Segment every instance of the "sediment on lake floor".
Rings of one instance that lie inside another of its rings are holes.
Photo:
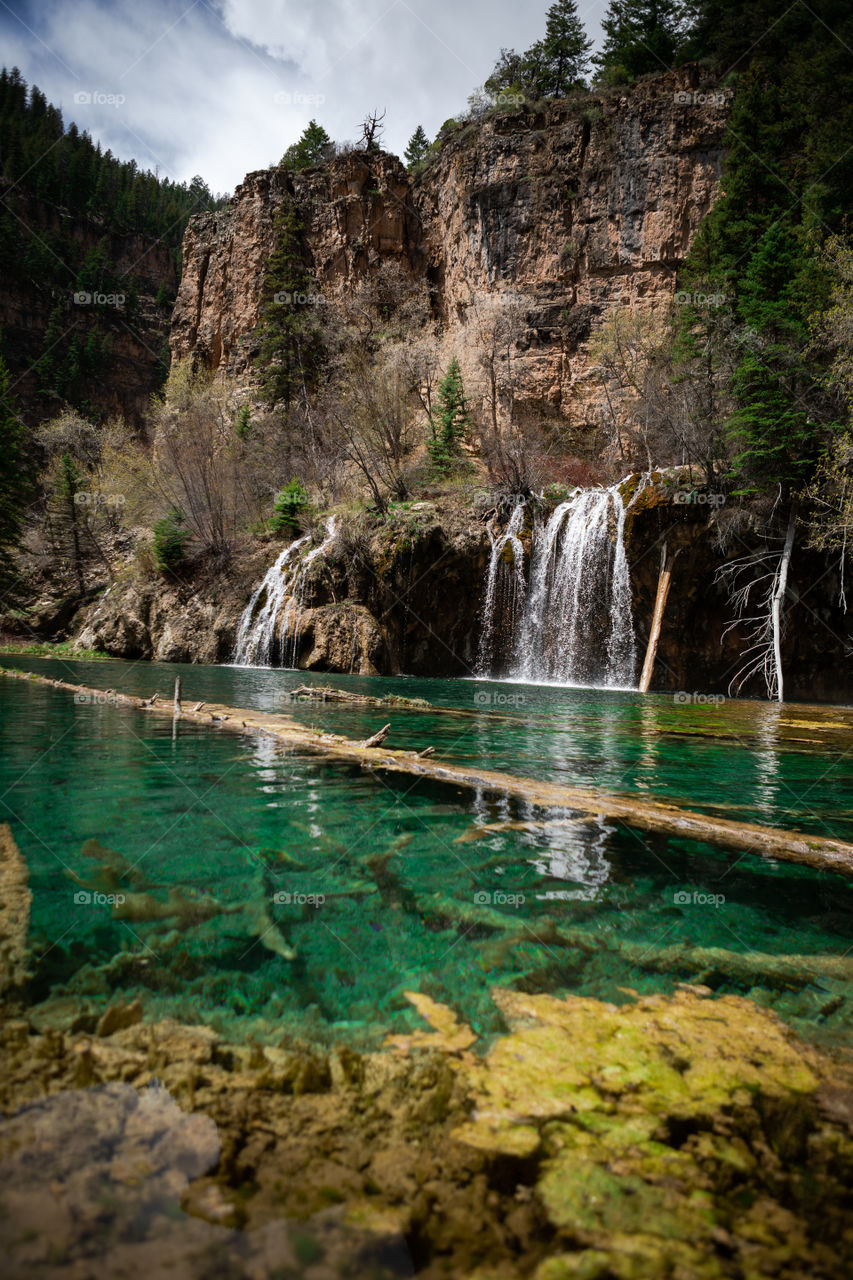
[[[791,1280],[833,1280],[853,1268],[853,1234],[845,1211],[853,1162],[853,1063],[805,1044],[772,1014],[737,996],[709,1000],[699,988],[639,999],[620,1008],[594,1000],[525,994],[494,990],[506,1030],[478,1057],[475,1034],[447,1007],[411,992],[410,1033],[393,1035],[382,1052],[322,1051],[284,1039],[279,1046],[225,1044],[208,1027],[142,1021],[139,1007],[115,1007],[95,1032],[32,1028],[23,1009],[7,1007],[0,1045],[0,1233],[9,1277],[58,1277],[75,1268],[116,1276],[170,1273],[203,1280],[215,1254],[219,1271],[260,1277],[322,1275],[438,1277],[627,1280],[688,1276],[693,1280],[770,1276]]]
[[[176,714],[171,701],[164,697],[145,699],[111,690],[104,691],[27,672],[0,668],[0,675],[52,687],[135,710],[237,734],[265,734],[286,748],[360,765],[364,768],[443,782],[470,790],[515,797],[545,811],[565,811],[608,819],[651,834],[704,842],[741,853],[754,853],[853,878],[853,844],[822,836],[737,821],[685,809],[668,803],[511,775],[493,770],[474,770],[440,762],[431,753],[387,748],[384,741],[375,748],[333,733],[313,730],[279,714],[215,704],[186,705]],[[389,738],[393,742],[393,722]]]

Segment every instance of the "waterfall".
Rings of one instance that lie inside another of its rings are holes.
[[[488,675],[493,668],[496,631],[507,630],[513,633],[526,590],[524,567],[524,551],[519,535],[523,527],[526,511],[526,503],[522,501],[515,506],[505,531],[502,535],[495,533],[491,521],[487,527],[491,545],[491,555],[482,618],[482,627],[476,669],[478,675]]]
[[[337,533],[336,517],[332,516],[326,520],[324,541],[303,555],[303,550],[311,541],[311,534],[298,538],[283,550],[254,592],[240,619],[233,662],[238,665],[270,666],[278,656],[280,666],[295,666],[298,654],[298,643],[308,569],[312,562],[327,551]]]
[[[624,544],[625,507],[617,487],[605,489],[577,490],[569,500],[558,506],[544,527],[540,520],[534,528],[529,583],[525,590],[523,561],[516,566],[515,579],[522,592],[523,608],[505,633],[511,657],[508,675],[519,680],[618,686],[633,685],[636,654],[631,605],[630,577]],[[492,557],[486,591],[479,675],[493,670],[499,616],[495,599],[501,557],[509,544],[517,561],[521,549],[516,536],[524,517],[517,506],[503,539],[492,536]]]

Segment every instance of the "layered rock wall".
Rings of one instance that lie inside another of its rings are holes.
[[[285,198],[296,200],[306,226],[307,244],[319,288],[330,302],[390,260],[409,277],[427,284],[447,355],[458,353],[474,395],[481,377],[476,350],[486,307],[512,308],[518,400],[533,415],[573,420],[590,453],[599,391],[589,356],[589,337],[615,307],[669,307],[676,289],[676,273],[719,188],[729,95],[701,82],[699,69],[687,67],[622,91],[546,103],[456,127],[421,175],[412,178],[394,156],[354,152],[297,175],[278,168],[249,174],[226,209],[192,219],[184,242],[184,273],[173,317],[172,348],[174,358],[192,357],[231,377],[247,377],[260,315],[265,265],[274,246],[274,213]]]

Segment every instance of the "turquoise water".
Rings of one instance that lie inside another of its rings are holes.
[[[400,777],[395,779],[286,752],[265,741],[169,722],[106,704],[77,703],[66,693],[5,680],[0,685],[0,820],[8,820],[31,869],[33,980],[31,998],[46,1019],[73,1011],[83,1025],[114,999],[141,997],[147,1015],[207,1021],[229,1035],[371,1044],[419,1022],[402,993],[416,988],[449,1003],[486,1036],[500,1028],[488,991],[496,984],[625,1000],[624,988],[668,991],[676,981],[703,980],[719,991],[749,992],[813,1035],[849,1041],[853,1026],[846,984],[815,969],[781,985],[752,955],[842,957],[853,948],[853,887],[845,880],[691,842],[653,838],[601,821],[482,832],[483,826],[542,818],[520,803]],[[435,747],[440,759],[591,786],[671,798],[696,809],[853,839],[851,711],[732,702],[717,706],[623,693],[470,682],[313,677],[310,682],[421,698],[460,714],[305,703],[287,706],[302,721],[360,738],[390,719],[393,746]],[[5,663],[104,689],[167,693],[179,671],[186,698],[281,711],[286,690],[306,681],[305,673],[3,657]],[[714,964],[685,956],[663,974],[648,967],[664,948],[720,948]]]

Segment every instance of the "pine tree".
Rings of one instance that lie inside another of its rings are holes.
[[[289,169],[298,170],[316,166],[328,159],[333,143],[325,128],[312,119],[306,127],[297,142],[287,148],[280,163]]]
[[[806,475],[815,459],[819,428],[807,394],[811,378],[806,353],[808,346],[808,274],[798,236],[781,222],[772,223],[747,261],[739,286],[739,310],[750,335],[732,384],[739,403],[727,426],[738,452],[733,464],[745,490],[780,488],[789,494]]]
[[[658,73],[671,68],[684,41],[684,20],[685,6],[677,0],[611,0],[602,24],[605,37],[603,47],[593,60],[605,77],[634,79],[645,74]]]
[[[12,589],[16,577],[12,562],[12,556],[21,536],[28,502],[32,493],[32,478],[27,458],[27,433],[19,414],[17,402],[11,392],[11,377],[2,356],[0,356],[0,589],[5,595]]]
[[[527,97],[536,97],[536,68],[527,55],[519,53],[512,49],[503,48],[492,72],[484,84],[485,91],[493,100],[509,94],[521,94]]]
[[[437,406],[430,419],[432,437],[428,446],[429,454],[436,472],[443,475],[449,473],[461,453],[461,445],[469,433],[471,425],[458,359],[454,356],[451,360],[446,373],[440,382],[437,391]]]
[[[288,406],[315,384],[321,367],[323,351],[322,330],[317,315],[317,285],[305,262],[303,242],[304,227],[298,208],[292,200],[286,199],[275,216],[276,247],[268,262],[264,284],[264,302],[260,332],[261,345],[258,359],[265,397],[270,403]]]
[[[429,140],[422,126],[418,125],[409,142],[404,152],[404,156],[409,170],[414,170],[423,162],[430,150]]]
[[[66,549],[69,553],[79,593],[83,594],[85,587],[83,571],[80,532],[80,514],[78,500],[81,493],[81,474],[70,453],[66,452],[60,457],[58,474],[54,492],[57,505],[56,520],[61,530],[67,537]]]
[[[538,87],[542,97],[561,97],[584,84],[588,72],[592,42],[588,37],[578,14],[575,0],[558,0],[548,9],[545,34],[541,47],[541,63]]]

